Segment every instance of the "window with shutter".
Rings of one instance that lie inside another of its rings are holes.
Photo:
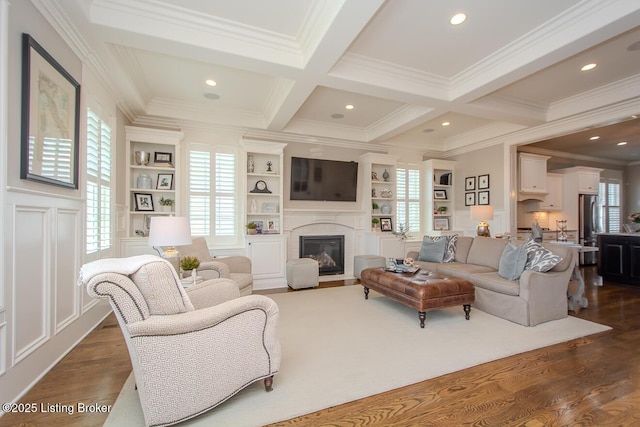
[[[112,246],[112,225],[111,200],[112,194],[111,181],[112,153],[111,126],[94,111],[90,107],[87,111],[86,190],[86,254],[94,254],[96,258],[100,258],[102,253],[108,253]]]
[[[410,233],[419,233],[421,228],[420,221],[420,171],[418,165],[402,165],[396,168],[397,178],[396,177],[397,208],[397,225],[404,224]]]
[[[192,236],[237,236],[237,192],[236,177],[237,157],[235,153],[224,152],[213,146],[193,144],[189,150],[188,161],[188,182],[188,207]]]

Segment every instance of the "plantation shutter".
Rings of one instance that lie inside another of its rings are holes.
[[[409,165],[405,167],[398,167],[396,180],[397,208],[397,227],[403,224],[409,232],[420,232],[420,171],[416,165]]]
[[[192,235],[203,236],[235,236],[237,232],[238,204],[237,200],[236,171],[237,156],[232,153],[221,152],[213,146],[198,145],[198,148],[189,149],[189,181],[188,208]]]
[[[112,153],[111,127],[95,112],[90,107],[87,111],[87,145],[86,168],[86,246],[86,253],[91,254],[111,249],[112,243],[111,182]]]

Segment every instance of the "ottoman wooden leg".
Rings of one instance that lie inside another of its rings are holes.
[[[369,292],[369,288],[368,287],[364,287],[364,291],[365,299],[368,299]]]
[[[469,320],[470,318],[470,314],[471,306],[468,304],[464,304],[466,305],[463,305],[466,320]]]
[[[418,316],[419,314],[420,326],[422,328],[426,327],[425,326],[426,312],[422,311],[419,311]]]

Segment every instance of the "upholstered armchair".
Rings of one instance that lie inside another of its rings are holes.
[[[242,296],[249,295],[252,293],[253,285],[253,277],[251,267],[251,261],[248,257],[242,256],[233,256],[216,258],[212,258],[207,245],[205,238],[201,237],[193,238],[192,244],[175,247],[179,252],[181,257],[188,256],[194,256],[200,260],[200,266],[197,273],[205,280],[217,278],[228,278],[236,283]]]
[[[209,410],[224,402],[255,381],[264,380],[266,390],[271,391],[273,376],[279,370],[281,352],[277,334],[279,311],[274,301],[262,295],[252,295],[240,297],[237,285],[229,279],[208,280],[184,289],[174,269],[169,262],[157,256],[144,255],[121,259],[107,259],[85,264],[80,271],[79,284],[87,286],[89,295],[109,299],[126,340],[146,425],[169,425],[192,418]]]

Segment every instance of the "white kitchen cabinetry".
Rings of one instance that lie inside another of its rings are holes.
[[[548,194],[544,198],[540,205],[540,210],[545,211],[562,211],[563,202],[563,174],[548,173],[547,176],[547,186]]]
[[[547,185],[547,160],[551,157],[527,153],[519,153],[519,200],[523,200],[533,198],[543,201],[544,195],[548,192]]]
[[[600,169],[594,170],[584,170],[578,171],[578,192],[581,194],[592,194],[596,195],[599,193]]]

